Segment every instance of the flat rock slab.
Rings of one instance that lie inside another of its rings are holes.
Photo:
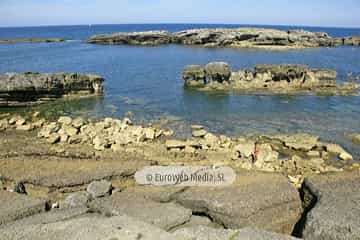
[[[303,235],[304,239],[312,239],[310,240],[325,239],[329,240],[338,239],[359,239],[360,233],[360,172],[358,171],[341,173],[320,175],[307,178],[304,183],[306,188],[315,196],[316,200],[315,206],[312,209],[308,214]]]
[[[46,200],[41,200],[28,197],[28,196],[10,192],[6,191],[0,191],[0,225],[20,219],[26,217],[42,212],[46,211]]]
[[[118,192],[107,198],[98,199],[90,204],[90,208],[106,214],[113,214],[117,215],[121,214],[125,214],[139,220],[152,224],[165,230],[169,230],[185,223],[189,221],[192,215],[192,211],[174,203],[160,203],[148,198],[141,194],[122,192]]]
[[[246,228],[238,230],[220,229],[215,229],[203,226],[197,226],[199,227],[184,228],[177,231],[172,234],[176,238],[188,239],[197,240],[222,240],[226,239],[237,240],[295,240],[295,238],[288,236],[259,230],[251,228]]]
[[[156,227],[149,224],[137,221],[129,217],[125,216],[105,217],[94,214],[76,218],[64,219],[61,221],[51,222],[44,224],[30,224],[22,226],[11,227],[4,229],[0,229],[0,235],[2,240],[18,240],[22,239],[31,240],[46,240],[50,239],[55,240],[111,240],[163,240],[174,239],[170,234]]]
[[[298,191],[291,185],[285,177],[277,174],[271,174],[243,172],[238,174],[237,182],[233,186],[218,188],[213,187],[205,188],[190,188],[174,196],[175,201],[185,207],[193,210],[193,212],[201,213],[211,217],[214,221],[227,228],[236,229],[247,227],[254,227],[275,232],[288,234],[292,233],[294,226],[299,219],[302,211],[301,203]]]

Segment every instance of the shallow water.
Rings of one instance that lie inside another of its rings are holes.
[[[346,74],[351,72],[355,75],[360,75],[360,48],[348,47],[311,49],[307,50],[277,51],[261,51],[226,49],[209,49],[174,45],[154,47],[114,46],[103,46],[83,44],[80,40],[96,33],[108,33],[118,31],[134,31],[154,29],[166,29],[172,31],[204,26],[190,25],[110,25],[104,26],[45,27],[41,28],[0,28],[0,38],[27,37],[63,37],[76,40],[62,43],[40,44],[0,44],[0,72],[19,71],[34,71],[45,72],[68,71],[97,73],[106,78],[105,87],[105,95],[101,98],[86,99],[72,102],[62,101],[56,104],[44,106],[51,114],[60,111],[69,114],[84,114],[94,117],[121,117],[130,110],[137,121],[151,121],[170,116],[178,119],[173,125],[180,133],[187,133],[188,129],[184,124],[193,123],[206,125],[214,132],[222,134],[235,135],[251,133],[282,133],[305,132],[320,135],[323,139],[338,142],[360,157],[360,148],[354,145],[345,137],[343,133],[356,132],[360,133],[360,96],[289,96],[218,94],[211,94],[184,89],[181,74],[183,67],[188,64],[205,64],[211,61],[225,61],[230,63],[233,70],[261,64],[296,63],[319,67],[337,69],[339,81],[346,79]],[[360,35],[360,29],[326,29],[310,28],[315,31],[326,31],[333,36]],[[280,27],[286,29],[292,27]]]

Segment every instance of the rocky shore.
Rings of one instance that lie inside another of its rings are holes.
[[[0,39],[0,44],[3,43],[54,43],[63,42],[66,40],[62,38],[16,38],[14,39]]]
[[[24,73],[6,73],[0,74],[0,106],[27,106],[47,102],[62,97],[72,95],[78,95],[101,94],[103,90],[103,86],[102,86],[104,79],[99,76],[90,74],[68,73],[39,73],[28,72]]]
[[[0,117],[0,186],[0,233],[3,239],[100,239],[249,239],[295,239],[299,237],[306,239],[355,239],[360,228],[357,218],[359,209],[353,200],[359,195],[359,165],[347,151],[337,144],[322,141],[319,137],[306,134],[278,135],[259,135],[232,137],[215,135],[200,125],[191,126],[192,136],[186,139],[179,139],[173,136],[173,132],[156,125],[135,125],[129,118],[94,120],[64,116],[53,120],[43,119],[39,112],[24,116],[5,114]],[[135,183],[134,174],[144,166],[229,166],[235,170],[237,177],[234,184],[224,187],[186,187],[174,186],[162,187],[142,186]],[[329,207],[335,207],[337,212],[328,212]],[[352,214],[351,221],[347,214],[350,210]]]
[[[149,45],[153,46],[163,44],[172,44],[194,45],[206,47],[222,47],[251,48],[282,50],[321,47],[344,46],[342,45],[360,46],[360,37],[355,36],[343,38],[331,38],[327,33],[321,32],[312,32],[301,30],[294,30],[284,31],[273,29],[251,28],[244,28],[232,29],[220,28],[218,29],[193,29],[172,33],[164,31],[133,32],[129,33],[120,33],[96,35],[85,41],[88,43],[107,45],[116,45],[120,44],[133,45]]]
[[[336,71],[328,69],[319,69],[313,68],[303,65],[258,65],[253,69],[247,69],[231,72],[229,64],[222,62],[213,62],[204,66],[194,65],[186,66],[183,71],[183,77],[185,86],[197,88],[201,90],[233,90],[248,93],[275,93],[298,94],[310,93],[321,94],[337,94],[344,95],[358,92],[358,84],[351,82],[341,84],[337,84],[337,75]]]

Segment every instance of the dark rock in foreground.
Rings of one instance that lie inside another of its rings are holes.
[[[358,46],[360,42],[360,37],[334,38],[330,37],[327,33],[321,32],[312,32],[301,30],[293,30],[285,31],[273,29],[251,28],[239,28],[235,29],[223,28],[213,29],[193,29],[172,33],[164,31],[130,32],[132,33],[119,33],[100,35],[96,35],[87,40],[87,43],[91,43],[107,45],[125,44],[130,45],[156,45],[173,43],[187,45],[195,45],[207,47],[224,47],[247,48],[253,48],[279,50],[295,49],[319,47],[328,47],[342,45],[347,45]]]
[[[0,106],[26,106],[46,102],[66,95],[79,94],[79,95],[84,94],[86,95],[91,94],[101,94],[103,90],[103,86],[102,86],[104,79],[99,76],[90,74],[66,73],[36,73],[28,72],[26,73],[8,73],[0,74]]]
[[[63,42],[66,40],[62,38],[17,38],[15,39],[0,39],[0,43],[52,43]]]
[[[240,70],[236,72],[230,72],[228,64],[220,62],[216,63],[209,63],[206,67],[195,65],[186,66],[183,71],[183,77],[186,86],[194,87],[198,87],[204,90],[226,90],[231,89],[251,93],[309,93],[340,94],[347,94],[356,92],[358,85],[353,83],[345,83],[338,86],[336,80],[337,75],[336,71],[327,69],[317,69],[302,65],[258,65],[253,69]]]
[[[332,240],[359,239],[360,233],[360,180],[360,171],[355,171],[353,172],[319,175],[305,179],[304,188],[305,192],[312,195],[315,206],[311,210],[308,214],[303,235],[304,239],[318,240],[323,239]]]

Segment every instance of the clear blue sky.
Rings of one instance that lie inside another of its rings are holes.
[[[360,0],[253,0],[247,1],[241,0],[119,0],[0,0],[0,26],[56,25],[89,24],[144,23],[228,23],[251,24],[286,25],[331,26],[360,27]]]

